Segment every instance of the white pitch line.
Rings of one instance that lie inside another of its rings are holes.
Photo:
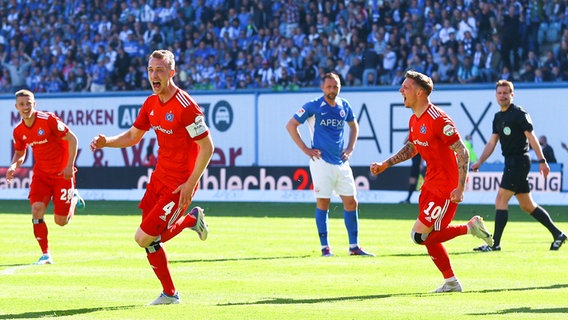
[[[0,272],[0,275],[12,275],[16,273],[19,270],[26,268],[32,267],[33,265],[29,264],[31,265],[23,265],[10,267],[5,269]]]

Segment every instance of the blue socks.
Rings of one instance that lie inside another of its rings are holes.
[[[327,228],[328,220],[328,214],[329,210],[323,210],[316,208],[315,216],[316,224],[320,240],[321,245],[324,246],[328,246],[328,232]]]
[[[350,244],[358,244],[358,214],[357,210],[351,211],[346,211],[345,209],[344,214],[344,220],[346,228],[348,233],[349,241]]]

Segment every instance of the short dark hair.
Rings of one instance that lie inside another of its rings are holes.
[[[426,91],[427,95],[430,95],[433,90],[433,83],[432,79],[428,76],[419,72],[412,70],[408,70],[405,74],[405,78],[408,78],[414,80],[416,84]]]
[[[324,81],[329,78],[330,79],[335,79],[338,83],[342,83],[341,82],[340,76],[337,73],[333,72],[329,72],[324,75],[322,80]]]

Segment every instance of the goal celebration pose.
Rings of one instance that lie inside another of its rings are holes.
[[[409,135],[407,143],[394,155],[382,162],[375,162],[370,165],[371,174],[378,175],[391,166],[411,158],[418,154],[425,160],[427,169],[419,200],[419,214],[411,232],[412,238],[416,244],[424,245],[434,263],[445,279],[445,283],[433,292],[462,292],[461,284],[455,275],[451,265],[449,255],[443,243],[458,236],[469,234],[482,239],[489,245],[493,245],[493,240],[483,223],[483,219],[479,216],[473,216],[467,224],[459,225],[450,225],[455,215],[458,205],[463,199],[469,163],[469,154],[451,118],[441,109],[430,102],[429,96],[433,90],[433,83],[431,78],[423,74],[413,71],[407,71],[400,90],[404,100],[404,105],[414,111],[409,122]]]
[[[154,129],[157,138],[158,148],[157,164],[139,206],[142,211],[142,221],[135,234],[135,241],[146,251],[148,260],[155,274],[162,284],[163,292],[151,304],[178,304],[181,300],[179,294],[175,287],[170,273],[168,261],[163,243],[173,238],[186,228],[190,228],[198,233],[200,240],[206,240],[208,233],[207,225],[204,220],[203,209],[196,207],[186,212],[198,187],[199,180],[209,163],[214,149],[213,143],[201,109],[189,94],[178,87],[173,80],[175,73],[175,59],[173,53],[167,50],[156,50],[150,55],[148,63],[148,79],[152,86],[154,94],[149,96],[142,106],[138,116],[130,129],[118,135],[110,137],[100,134],[92,140],[90,147],[92,151],[105,147],[124,148],[138,144],[148,130]]]

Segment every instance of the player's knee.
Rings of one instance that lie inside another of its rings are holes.
[[[56,224],[60,226],[64,226],[68,223],[68,219],[67,216],[55,216],[54,220]]]
[[[36,202],[31,205],[32,216],[36,219],[41,219],[45,213],[46,209],[45,205],[41,202]]]
[[[414,242],[421,245],[425,241],[428,236],[428,234],[416,233],[418,232],[412,231],[411,233],[411,237]]]

